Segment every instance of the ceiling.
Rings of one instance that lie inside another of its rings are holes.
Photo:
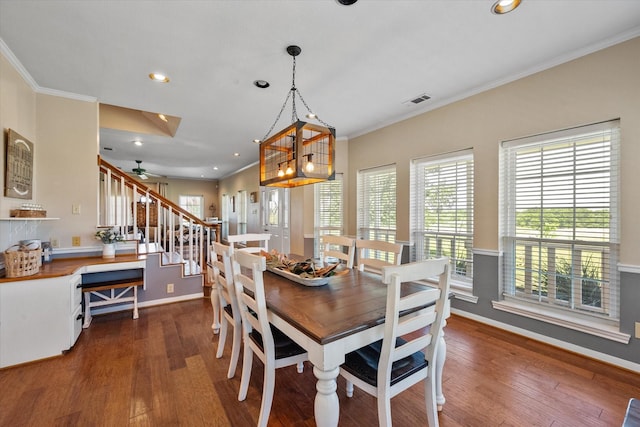
[[[117,1],[0,0],[0,47],[24,67],[37,91],[95,100],[101,103],[181,118],[174,137],[105,128],[100,129],[100,155],[117,166],[130,172],[137,158],[148,172],[173,177],[217,180],[258,161],[258,146],[251,141],[264,137],[279,113],[292,82],[292,58],[285,49],[293,43],[303,48],[296,65],[296,86],[311,109],[325,122],[336,128],[336,138],[351,138],[628,39],[640,35],[640,0],[524,0],[517,10],[501,16],[489,12],[494,0],[361,0],[349,7],[332,0]],[[291,123],[290,103],[273,130],[277,131]],[[147,76],[154,71],[168,75],[170,83],[153,82]],[[417,105],[409,101],[424,93],[432,98]],[[262,90],[252,84],[257,79],[269,81],[270,87]],[[305,121],[306,108],[297,100],[298,116]],[[131,142],[138,137],[144,143],[139,148]]]

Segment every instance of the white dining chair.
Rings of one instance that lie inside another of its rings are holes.
[[[243,250],[252,253],[260,253],[260,251],[269,252],[268,243],[271,237],[271,234],[265,233],[245,233],[247,234],[231,235],[227,236],[227,241],[231,249],[231,254],[236,250]],[[238,248],[238,243],[246,244],[245,247]],[[250,246],[249,242],[253,243]]]
[[[243,359],[242,376],[238,398],[241,402],[246,399],[250,379],[254,352],[264,365],[264,373],[262,399],[258,423],[258,427],[265,427],[268,421],[273,398],[275,383],[275,370],[287,366],[296,365],[300,374],[303,370],[303,362],[308,360],[307,352],[282,332],[270,324],[268,320],[263,277],[263,273],[266,269],[266,257],[238,250],[232,254],[234,278],[240,311],[242,315],[243,345]],[[251,277],[243,272],[243,268],[251,271]]]
[[[340,262],[344,262],[349,269],[353,268],[354,262],[355,249],[354,242],[356,240],[345,236],[327,235],[321,235],[321,243],[320,258],[323,265],[327,265],[332,259],[336,259]]]
[[[239,309],[232,271],[230,253],[230,247],[217,242],[212,242],[212,262],[214,279],[217,285],[216,290],[218,294],[217,302],[220,315],[220,327],[216,358],[222,358],[227,335],[228,327],[230,324],[233,329],[231,358],[229,364],[227,378],[233,378],[235,374],[236,369],[239,358],[242,341],[241,314]],[[212,297],[212,304],[215,310],[215,302]]]
[[[380,274],[382,268],[386,266],[400,265],[403,245],[384,241],[375,240],[357,239],[355,243],[356,246],[358,270],[363,271],[372,271]]]
[[[441,343],[440,337],[444,323],[445,308],[450,288],[449,280],[450,276],[448,258],[438,258],[396,266],[384,267],[382,271],[382,282],[388,285],[384,335],[382,340],[347,354],[344,363],[340,369],[340,373],[347,381],[346,389],[348,397],[352,397],[354,384],[360,389],[377,398],[378,421],[380,426],[391,426],[392,422],[390,402],[391,398],[422,380],[425,380],[425,394],[428,424],[431,427],[438,427],[435,375],[437,348]],[[429,279],[433,280],[436,276],[439,285],[401,296],[401,283]],[[410,334],[411,339],[406,340],[400,337]]]

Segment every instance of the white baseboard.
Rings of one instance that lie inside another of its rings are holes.
[[[520,328],[461,310],[452,308],[451,313],[482,323],[542,342],[550,345],[556,347],[569,351],[622,368],[638,373],[640,373],[640,364],[599,352],[540,334],[524,329]]]

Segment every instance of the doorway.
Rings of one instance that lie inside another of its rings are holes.
[[[285,188],[271,187],[261,187],[261,200],[262,224],[264,232],[272,234],[269,243],[269,249],[274,249],[280,253],[288,254],[290,251],[289,228],[289,189]]]

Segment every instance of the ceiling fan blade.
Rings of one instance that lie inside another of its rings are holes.
[[[147,180],[148,178],[148,177],[145,173],[141,173],[137,175],[143,180]]]

